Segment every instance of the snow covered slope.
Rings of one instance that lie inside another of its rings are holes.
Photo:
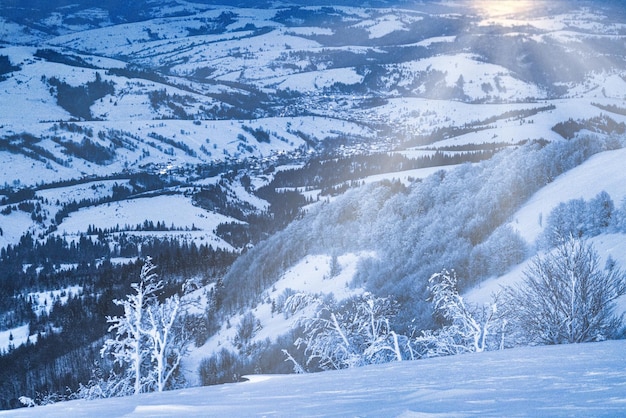
[[[551,211],[560,203],[575,199],[591,200],[599,193],[603,191],[607,192],[617,207],[622,205],[626,198],[626,149],[618,149],[597,154],[579,166],[561,175],[534,194],[512,217],[508,225],[520,234],[531,247],[535,247],[538,239],[545,230],[546,220]],[[469,291],[465,296],[472,302],[481,304],[489,302],[491,296],[501,290],[503,286],[508,286],[522,280],[524,271],[530,263],[528,259],[502,276],[489,278]],[[626,268],[626,233],[607,233],[589,239],[600,257],[603,264],[609,256],[622,268]],[[626,312],[626,297],[618,305],[619,312]]]
[[[621,141],[626,131],[626,20],[621,4],[560,1],[452,1],[393,4],[387,1],[372,1],[366,6],[275,1],[269,7],[245,0],[220,5],[218,0],[137,0],[118,8],[119,1],[75,0],[60,8],[52,2],[25,0],[16,9],[11,2],[0,5],[0,251],[23,244],[4,279],[9,285],[17,275],[30,275],[3,296],[61,289],[80,279],[72,277],[52,283],[43,275],[64,275],[65,265],[79,266],[78,260],[50,262],[50,252],[31,256],[32,247],[57,239],[69,246],[92,241],[111,249],[110,255],[80,261],[93,267],[113,257],[117,264],[135,262],[149,242],[163,241],[250,253],[285,224],[266,226],[281,216],[274,211],[283,204],[296,215],[331,202],[347,188],[399,177],[395,191],[444,178],[440,167],[410,165],[408,160],[358,177],[360,157],[402,157],[446,156],[519,147],[523,143],[564,142],[578,133]],[[219,312],[225,323],[186,359],[188,381],[196,383],[199,362],[222,348],[232,349],[236,323],[252,312],[263,326],[253,340],[272,339],[290,330],[298,319],[274,312],[274,303],[294,291],[346,297],[365,291],[351,281],[379,255],[364,247],[343,252],[319,251],[280,259],[273,250],[240,277],[254,281],[276,263],[272,284],[242,297],[236,312]],[[541,222],[558,203],[577,197],[590,198],[605,189],[617,204],[625,197],[624,150],[618,149],[600,154],[541,189],[507,221],[531,246],[543,229]],[[382,207],[367,196],[331,219],[346,224],[360,213],[371,213],[358,228],[367,229],[377,218],[378,233],[399,228],[383,222],[390,205]],[[598,249],[626,267],[624,235],[616,234],[595,237]],[[13,322],[6,319],[0,334],[0,348],[8,347],[12,330],[14,343],[35,340],[23,318]],[[418,233],[406,235],[408,250],[432,238],[432,248],[443,247],[450,232],[435,220],[422,241]],[[203,259],[192,278],[206,286],[193,293],[204,303],[217,278]],[[487,291],[519,278],[523,263],[504,276],[481,284],[469,297],[479,302]],[[418,271],[409,262],[410,253],[389,254],[408,271],[389,271],[378,284],[392,286],[400,274]],[[407,211],[403,230],[412,231],[422,215]],[[327,169],[307,176],[296,170],[311,162]],[[272,182],[292,168],[293,178],[278,186]],[[470,165],[457,161],[445,167],[446,174],[457,167],[468,172]],[[306,249],[313,231],[305,231],[298,245]],[[437,195],[453,195],[465,186],[459,183]],[[347,167],[343,178],[331,172],[337,166]],[[194,312],[207,318],[207,302]],[[330,275],[333,261],[339,264],[340,274]],[[416,198],[414,209],[431,201]],[[320,230],[331,218],[313,224]],[[295,245],[289,236],[281,246]]]
[[[249,376],[248,382],[140,395],[134,397],[89,401],[72,401],[41,407],[0,412],[0,416],[21,417],[45,417],[89,416],[132,417],[181,416],[192,417],[255,416],[271,417],[308,416],[416,417],[447,416],[459,417],[484,416],[617,417],[626,414],[626,340],[609,342],[521,348],[501,351],[387,364],[332,372],[302,375],[269,375]]]
[[[546,219],[549,214],[559,203],[581,198],[588,201],[595,197],[599,192],[606,191],[618,206],[626,196],[626,148],[612,151],[607,151],[594,156],[581,165],[560,176],[538,192],[514,215],[511,224],[529,244],[534,244],[544,228],[545,223],[540,220]]]

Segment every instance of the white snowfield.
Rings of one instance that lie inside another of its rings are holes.
[[[511,417],[519,416],[546,417],[611,417],[626,416],[626,340],[595,343],[520,348],[501,351],[387,364],[339,371],[302,375],[251,376],[248,382],[141,395],[133,397],[91,401],[80,400],[39,407],[0,412],[0,416],[25,417],[171,417],[233,417],[250,416],[273,417],[319,416],[364,417],[466,417],[472,416]]]

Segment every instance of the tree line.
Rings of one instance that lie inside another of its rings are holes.
[[[55,77],[44,79],[56,96],[58,104],[76,118],[83,120],[93,120],[90,108],[94,104],[96,100],[115,93],[114,83],[109,81],[104,81],[101,76],[100,73],[96,72],[95,80],[79,86],[73,86]]]
[[[366,365],[503,349],[523,345],[546,345],[591,342],[625,337],[623,316],[615,312],[617,300],[626,295],[626,274],[610,259],[603,268],[593,246],[583,238],[565,237],[546,254],[535,256],[523,271],[523,278],[519,283],[505,287],[483,306],[467,302],[461,295],[456,271],[444,269],[428,278],[427,297],[434,327],[426,330],[416,323],[403,331],[394,327],[401,306],[394,297],[380,297],[367,292],[341,301],[335,301],[332,295],[322,296],[291,291],[278,308],[286,315],[301,315],[296,328],[273,344],[264,345],[266,358],[254,351],[263,343],[251,344],[245,350],[231,351],[224,348],[202,362],[199,371],[203,385],[237,381],[241,374],[278,372],[279,368],[268,359],[277,354],[276,346],[282,344],[281,352],[295,373],[302,373],[358,367]],[[255,318],[249,311],[239,323],[235,340],[240,341],[254,334]]]
[[[477,162],[491,158],[499,149],[482,149],[465,152],[451,153],[437,151],[432,154],[414,158],[410,158],[398,153],[386,153],[364,154],[349,156],[324,156],[316,157],[307,162],[304,167],[285,170],[276,173],[272,181],[268,187],[276,188],[297,187],[305,187],[309,189],[328,189],[342,183],[362,179],[371,175],[422,168],[460,164],[466,162]]]

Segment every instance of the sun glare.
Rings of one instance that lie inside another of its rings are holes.
[[[536,0],[474,0],[473,5],[476,10],[486,18],[510,18],[517,19],[525,17],[527,13],[536,7]]]

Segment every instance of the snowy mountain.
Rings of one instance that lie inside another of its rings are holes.
[[[533,256],[550,250],[548,234],[555,225],[565,224],[558,211],[581,221],[568,230],[589,238],[602,258],[626,268],[624,149],[626,130],[626,15],[621,3],[608,1],[447,2],[375,1],[359,7],[349,2],[239,2],[160,0],[94,2],[90,0],[45,2],[29,0],[0,3],[0,323],[3,381],[27,375],[17,389],[2,386],[2,408],[17,407],[17,397],[72,388],[91,379],[92,366],[76,359],[96,360],[107,331],[106,316],[118,314],[112,301],[127,295],[145,256],[152,256],[169,294],[181,293],[185,281],[196,331],[194,345],[183,361],[182,377],[191,385],[215,381],[199,370],[226,350],[249,360],[224,369],[232,375],[291,371],[281,350],[287,349],[304,360],[304,350],[294,348],[303,318],[313,313],[313,305],[293,310],[287,301],[293,294],[337,304],[364,295],[393,298],[401,306],[391,325],[406,335],[435,327],[427,290],[429,276],[444,269],[455,269],[468,300],[482,304],[504,284],[518,283]],[[601,227],[588,215],[601,196],[612,209],[612,221]],[[242,326],[253,317],[254,332],[242,339]],[[74,377],[58,377],[66,369],[77,370]],[[38,367],[17,360],[31,356]]]

